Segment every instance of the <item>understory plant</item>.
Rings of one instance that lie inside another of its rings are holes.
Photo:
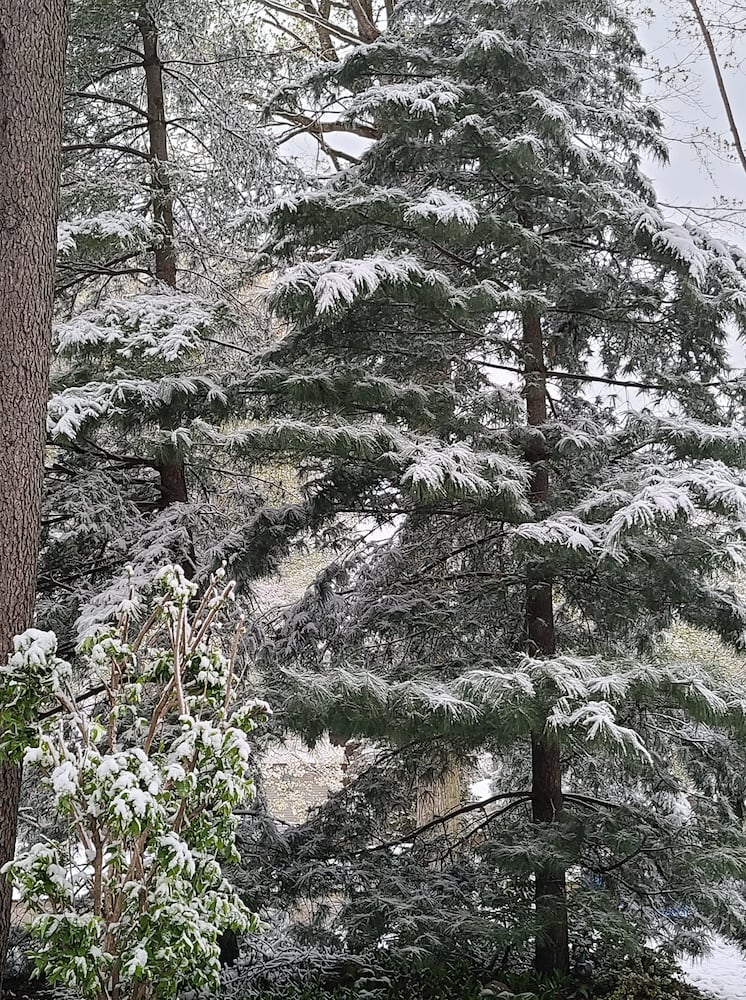
[[[218,573],[200,600],[179,566],[167,566],[159,573],[157,596],[148,604],[132,591],[115,620],[92,633],[79,645],[79,665],[58,658],[54,633],[31,629],[16,638],[9,662],[0,669],[4,698],[0,751],[33,770],[50,790],[64,836],[22,848],[4,871],[32,915],[31,932],[37,940],[36,965],[49,982],[63,984],[89,997],[116,1000],[174,996],[179,990],[213,988],[219,981],[219,934],[228,929],[245,933],[257,928],[257,921],[222,875],[220,861],[237,861],[234,808],[253,796],[251,749],[246,735],[270,712],[264,702],[251,701],[234,711],[234,668],[242,629],[221,629],[235,586]],[[84,677],[85,690],[76,692],[78,677]]]

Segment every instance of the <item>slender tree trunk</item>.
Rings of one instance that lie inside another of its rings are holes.
[[[168,124],[166,119],[163,80],[163,66],[159,53],[158,28],[146,1],[139,6],[137,25],[141,36],[143,47],[151,170],[152,208],[158,242],[155,249],[155,277],[174,290],[177,286],[176,256],[174,242],[173,196],[168,173]],[[164,457],[158,467],[161,494],[160,505],[163,509],[173,503],[188,500],[184,461],[175,453]],[[162,422],[164,429],[174,431],[179,424],[176,416],[166,412]]]
[[[160,59],[157,25],[146,3],[141,3],[137,23],[142,38],[146,84],[146,95],[148,122],[149,146],[152,174],[153,217],[160,239],[155,251],[155,278],[176,289],[176,262],[174,244],[173,196],[168,173],[168,127],[165,112],[162,63]]]
[[[64,55],[66,38],[66,6],[63,0],[3,0],[0,22],[0,304],[0,598],[0,659],[5,660],[14,636],[32,623],[39,542],[56,242],[57,201],[59,184]],[[14,855],[21,774],[18,767],[0,762],[0,866]],[[11,898],[10,886],[0,877],[0,988],[9,935]]]
[[[692,9],[705,45],[715,77],[722,104],[726,115],[733,143],[742,169],[746,172],[746,153],[725,82],[715,44],[706,22],[699,3],[695,0],[687,0]]]
[[[545,864],[535,869],[536,940],[534,965],[537,972],[544,974],[554,972],[566,973],[569,969],[568,925],[565,872],[561,865]],[[536,823],[549,824],[557,821],[563,806],[560,746],[557,734],[548,730],[543,719],[531,737],[532,769],[532,802],[533,818]],[[531,655],[553,656],[556,646],[552,582],[539,573],[530,574],[527,583],[525,632],[527,650]],[[529,427],[538,427],[546,421],[546,387],[543,336],[540,316],[530,311],[523,316],[523,342],[526,385],[527,420]],[[545,440],[537,430],[527,449],[527,457],[533,466],[531,496],[534,503],[540,507],[548,501],[550,488]]]

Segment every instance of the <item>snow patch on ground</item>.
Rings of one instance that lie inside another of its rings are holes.
[[[733,945],[720,940],[716,940],[709,955],[701,959],[693,960],[682,960],[681,964],[686,978],[694,985],[713,994],[721,1000],[746,1000],[746,957]]]

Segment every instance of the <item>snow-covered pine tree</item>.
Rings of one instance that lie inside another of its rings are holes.
[[[386,786],[384,765],[363,783],[348,824],[348,863],[324,868],[323,893],[349,891],[348,917],[373,938],[420,947],[459,933],[465,950],[479,933],[501,949],[533,946],[537,971],[568,971],[568,905],[575,940],[591,925],[597,942],[639,943],[654,935],[691,948],[705,925],[743,934],[744,899],[738,884],[746,863],[738,780],[721,793],[707,760],[721,749],[743,761],[744,694],[725,680],[715,692],[699,667],[665,660],[658,640],[675,617],[714,630],[734,645],[745,641],[746,606],[724,581],[743,558],[746,436],[737,416],[742,384],[728,370],[728,337],[746,305],[746,262],[739,252],[701,233],[668,223],[640,166],[643,156],[665,157],[656,113],[642,101],[633,66],[641,54],[632,25],[613,2],[469,0],[457,8],[432,0],[399,3],[387,33],[312,80],[319,99],[349,100],[349,117],[370,123],[381,137],[359,164],[322,190],[278,204],[268,258],[285,264],[269,295],[288,332],[257,374],[275,418],[244,433],[245,446],[278,451],[304,463],[310,494],[348,525],[385,524],[389,536],[329,568],[282,624],[270,673],[277,686],[277,656],[286,662],[272,701],[311,740],[326,728],[381,741],[381,761],[397,761],[398,778],[438,750],[447,761],[489,749],[500,763],[486,814],[442,849],[450,870],[428,880],[421,859],[433,857],[432,830],[405,831],[396,850],[383,850],[364,819],[380,818],[382,788],[401,806],[401,786]],[[320,840],[307,831],[304,858],[329,851],[334,823]],[[330,803],[335,824],[346,813]]]
[[[82,625],[107,614],[122,599],[123,566],[131,562],[140,580],[175,558],[200,571],[233,556],[238,577],[261,565],[265,554],[252,541],[268,492],[244,458],[239,469],[227,452],[226,423],[240,421],[244,397],[235,391],[246,351],[266,334],[266,326],[252,306],[247,277],[254,223],[295,169],[278,161],[258,110],[269,90],[286,77],[291,53],[268,57],[256,12],[237,2],[216,6],[206,2],[98,0],[72,4],[65,112],[65,152],[59,232],[57,353],[49,411],[50,455],[46,544],[40,571],[44,622],[57,630],[64,649]],[[273,509],[283,504],[283,492],[270,488]],[[287,525],[270,525],[276,543]],[[300,515],[288,502],[286,521]]]

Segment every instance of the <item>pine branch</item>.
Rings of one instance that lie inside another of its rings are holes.
[[[394,840],[365,849],[365,851],[376,852],[403,845],[440,825],[447,824],[450,820],[479,809],[483,809],[491,803],[507,799],[516,799],[527,800],[532,798],[532,791],[526,791],[497,794],[481,800],[464,805],[432,820],[412,830],[405,835]]]
[[[84,143],[62,144],[62,152],[65,153],[79,151],[100,151],[104,150],[117,152],[150,162],[151,158],[150,154],[130,146],[121,144],[101,142],[99,143],[92,142],[88,143]]]

